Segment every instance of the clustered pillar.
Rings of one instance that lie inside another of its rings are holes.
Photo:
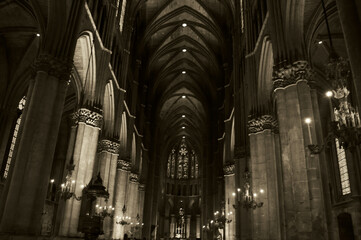
[[[321,185],[319,162],[318,156],[311,155],[307,147],[308,144],[316,143],[316,133],[314,121],[314,113],[310,89],[308,82],[310,70],[307,61],[297,61],[290,66],[275,71],[274,80],[275,95],[277,106],[277,112],[279,123],[280,139],[282,159],[281,163],[282,167],[283,195],[284,193],[285,230],[287,238],[294,238],[298,236],[302,236],[306,239],[318,239],[327,238],[327,234],[323,198],[323,189]],[[306,118],[311,118],[310,131],[309,132],[304,120]]]
[[[132,226],[133,228],[137,222],[136,218],[138,213],[138,186],[139,188],[138,174],[134,173],[130,173],[129,175],[129,179],[127,195],[126,204],[127,211],[127,215],[131,218],[130,222],[133,224],[127,226],[130,231]]]
[[[176,219],[174,214],[171,214],[171,218],[170,229],[170,238],[174,238],[175,236],[175,235]]]
[[[272,115],[264,115],[250,120],[248,126],[249,126],[250,148],[250,168],[252,179],[252,187],[253,193],[258,194],[253,199],[259,203],[263,201],[263,206],[254,210],[253,212],[253,226],[252,231],[253,239],[281,239],[281,227],[279,205],[279,186],[280,182],[278,179],[277,169],[279,169],[279,157],[276,150],[277,148],[278,135],[276,133],[278,129],[277,122]]]
[[[99,134],[102,121],[102,116],[100,113],[84,108],[80,108],[74,115],[75,121],[77,124],[77,128],[74,148],[72,158],[68,164],[74,164],[75,168],[72,174],[72,178],[75,182],[73,188],[75,195],[79,197],[82,195],[82,188],[89,183],[93,176]],[[61,236],[81,237],[81,234],[78,230],[78,226],[81,204],[82,203],[74,198],[70,198],[65,203],[64,212],[60,227],[59,234]]]
[[[8,193],[2,200],[2,209],[4,209],[1,224],[1,232],[5,234],[26,236],[33,235],[39,235],[41,230],[41,217],[47,192],[47,187],[51,172],[52,160],[54,153],[67,89],[71,66],[70,62],[48,55],[40,55],[35,64],[36,77],[30,81],[27,96],[27,103],[24,110],[24,117],[21,122],[20,131],[22,131],[21,137],[17,143],[15,157],[13,167],[10,169],[12,172],[8,187]]]
[[[98,170],[103,180],[103,184],[109,192],[109,198],[107,203],[100,203],[101,206],[105,206],[109,208],[108,212],[111,212],[111,210],[114,206],[115,198],[114,199],[115,183],[117,165],[117,161],[119,153],[119,143],[110,140],[104,139],[99,141],[98,154]],[[106,217],[104,220],[103,229],[104,233],[101,237],[105,239],[111,238],[113,230],[113,224],[112,218]]]
[[[119,218],[124,217],[122,210],[123,206],[125,205],[128,181],[128,177],[130,169],[130,162],[125,160],[119,159],[118,158],[117,167],[117,171],[116,175],[114,197],[115,197],[114,204],[114,209],[115,207],[114,214],[115,220],[113,223],[113,239],[123,239],[125,231],[124,230],[125,227],[121,225],[116,223],[117,219],[119,220]]]
[[[225,239],[230,240],[232,240],[236,238],[236,234],[235,230],[236,224],[236,216],[234,207],[233,207],[236,203],[237,197],[234,193],[236,192],[235,179],[235,163],[230,163],[232,164],[228,164],[223,167],[224,172],[225,186],[225,214],[228,219],[233,221],[225,225]]]

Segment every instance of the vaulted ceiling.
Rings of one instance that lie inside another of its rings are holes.
[[[148,84],[149,94],[148,104],[151,102],[157,124],[160,128],[161,137],[170,148],[184,137],[188,143],[198,148],[209,135],[209,131],[212,126],[212,122],[216,122],[218,108],[222,107],[224,97],[218,97],[225,83],[223,64],[228,62],[231,45],[231,35],[229,31],[231,24],[231,7],[227,1],[211,0],[149,0],[144,3],[141,13],[142,24],[145,28],[139,51],[143,53],[142,59],[146,59],[143,74]]]

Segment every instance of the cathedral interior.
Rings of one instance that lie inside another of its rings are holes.
[[[127,0],[1,0],[0,8],[0,240],[124,239],[253,240],[277,239],[310,240],[361,239],[361,124],[359,112],[361,104],[361,0]]]

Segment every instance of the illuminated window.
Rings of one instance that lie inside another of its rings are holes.
[[[240,15],[241,21],[241,31],[243,34],[244,30],[244,13],[243,0],[240,0],[240,11],[241,17]]]
[[[26,101],[26,97],[23,97],[20,101],[18,107],[19,113],[20,113],[15,125],[12,138],[9,149],[8,156],[6,162],[5,168],[3,172],[3,179],[6,179],[8,175],[11,163],[13,157],[14,149],[16,141],[18,134],[19,128],[21,121],[22,116],[22,112],[25,106]]]
[[[126,2],[128,1],[124,0],[122,2],[120,17],[119,25],[120,31],[121,33],[123,30],[124,21],[126,6]]]
[[[341,185],[342,195],[346,195],[350,193],[351,193],[349,178],[347,163],[345,151],[342,147],[341,149],[339,143],[338,139],[335,139],[335,141],[337,156],[339,170],[340,176]]]
[[[198,176],[198,160],[194,150],[189,151],[184,139],[183,138],[181,143],[178,148],[173,149],[169,155],[167,165],[167,177],[171,178],[184,179],[193,178],[197,178]]]

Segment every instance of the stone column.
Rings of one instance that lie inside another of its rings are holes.
[[[128,182],[128,176],[130,168],[130,162],[124,160],[118,159],[117,166],[116,178],[115,183],[114,198],[113,203],[114,201],[114,208],[115,208],[114,212],[115,220],[113,223],[113,234],[112,238],[115,239],[123,239],[124,235],[124,226],[120,225],[121,224],[116,224],[117,217],[123,217],[122,209],[125,204]]]
[[[236,223],[235,210],[233,206],[234,205],[236,204],[236,197],[232,194],[236,192],[235,179],[235,167],[234,163],[230,163],[232,164],[225,165],[223,169],[224,173],[225,185],[225,214],[228,219],[232,219],[232,222],[231,222],[225,226],[225,239],[227,240],[231,240],[235,239],[236,234],[235,229]]]
[[[175,236],[175,235],[176,219],[174,214],[171,214],[170,217],[171,217],[170,230],[170,238],[174,238]]]
[[[318,239],[327,239],[327,231],[324,208],[323,191],[320,175],[319,162],[319,155],[315,156],[311,155],[307,147],[311,142],[316,144],[316,134],[310,89],[307,83],[307,79],[309,79],[309,68],[307,62],[303,61],[298,61],[286,68],[274,72],[274,80],[275,96],[277,104],[277,112],[279,123],[280,137],[282,160],[281,162],[282,168],[284,203],[285,219],[285,232],[287,238]],[[306,117],[311,118],[310,130],[311,136],[309,136],[308,128],[304,121]]]
[[[134,173],[130,173],[129,178],[128,189],[126,199],[127,216],[131,217],[131,221],[134,225],[137,222],[136,217],[138,213],[139,208],[138,207],[138,191],[139,185],[138,178],[138,174]]]
[[[104,139],[99,142],[98,151],[98,172],[100,172],[101,177],[103,180],[103,184],[107,189],[109,193],[109,198],[107,204],[103,202],[100,203],[101,207],[107,205],[107,207],[112,208],[114,207],[114,197],[115,183],[117,164],[117,160],[119,153],[119,143],[110,140]],[[107,239],[111,238],[113,229],[113,219],[107,216],[104,220],[103,228],[104,234],[99,237]],[[112,210],[107,210],[110,212]]]
[[[281,239],[280,211],[278,194],[279,196],[279,184],[277,170],[279,160],[276,152],[275,133],[278,129],[276,120],[271,115],[265,115],[249,120],[250,152],[250,168],[252,180],[252,191],[257,195],[254,199],[258,202],[263,202],[263,206],[253,211],[253,226],[252,230],[253,239]]]
[[[143,214],[144,208],[145,192],[145,184],[139,184],[138,189],[138,213],[140,217],[140,223],[142,227],[144,223]],[[143,231],[140,231],[140,235],[141,233]],[[142,237],[141,234],[140,237]]]
[[[170,220],[169,216],[165,216],[164,218],[163,231],[163,235],[165,239],[169,239],[170,233]]]
[[[196,238],[201,238],[201,219],[200,215],[196,215]]]
[[[73,155],[71,164],[76,165],[72,174],[72,178],[75,182],[75,188],[74,192],[77,196],[81,196],[83,187],[89,183],[92,178],[93,174],[99,134],[102,123],[102,115],[98,113],[85,108],[80,108],[74,115],[74,120],[78,123]],[[65,203],[64,214],[61,223],[59,233],[60,236],[80,237],[81,233],[78,230],[78,226],[81,203],[82,202],[70,197]]]
[[[25,107],[21,124],[22,133],[16,147],[17,150],[13,165],[12,180],[7,184],[8,194],[1,200],[3,212],[0,230],[1,234],[12,235],[19,235],[21,239],[27,239],[26,236],[35,235],[39,235],[41,230],[41,217],[47,192],[48,183],[50,176],[53,157],[56,145],[58,132],[62,114],[71,67],[72,66],[70,62],[55,58],[49,55],[40,55],[37,60],[35,65],[36,75],[29,88],[27,96],[27,102]]]
[[[191,215],[186,215],[186,238],[189,239],[190,235],[190,227],[191,219]]]

